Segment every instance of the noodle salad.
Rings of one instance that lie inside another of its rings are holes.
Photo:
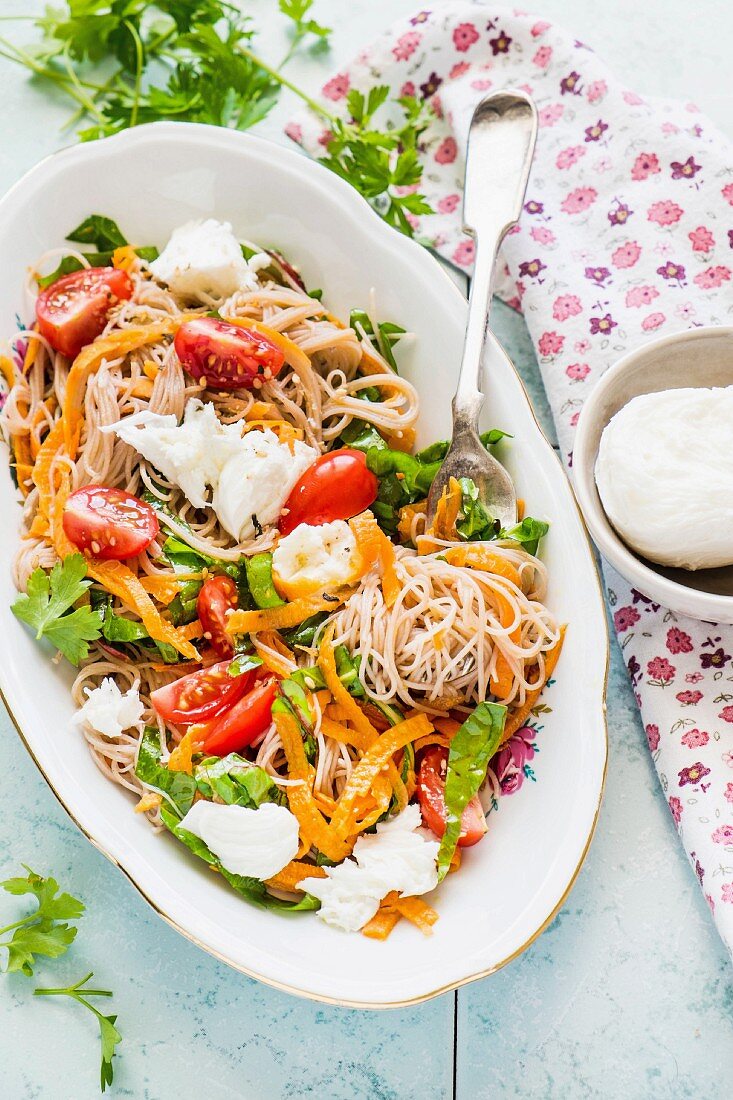
[[[23,507],[22,538],[14,564],[16,616],[79,670],[72,688],[78,727],[103,775],[135,795],[135,811],[172,834],[251,902],[280,911],[315,911],[328,924],[383,940],[403,916],[428,935],[438,915],[424,898],[488,831],[480,797],[493,755],[529,718],[559,656],[564,632],[544,603],[547,570],[536,554],[548,524],[524,516],[512,530],[500,530],[469,479],[452,480],[426,530],[426,497],[449,444],[441,441],[414,453],[419,395],[396,365],[404,330],[355,307],[347,324],[336,317],[280,253],[236,238],[230,225],[210,219],[179,226],[163,249],[131,246],[113,220],[94,214],[69,235],[75,245],[46,252],[28,278],[35,322],[14,335],[12,353],[0,362],[10,389],[1,418]],[[481,438],[491,448],[505,435],[496,429]]]

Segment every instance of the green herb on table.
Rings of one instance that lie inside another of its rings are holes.
[[[96,1018],[98,1022],[101,1042],[101,1092],[105,1091],[107,1086],[112,1084],[114,1072],[113,1067],[113,1059],[116,1053],[116,1048],[122,1041],[122,1037],[116,1026],[117,1015],[103,1015],[91,1002],[90,998],[113,996],[112,991],[89,988],[86,983],[94,976],[92,971],[74,985],[64,988],[35,988],[34,996],[62,996],[70,998],[88,1009]]]
[[[430,107],[410,96],[388,102],[388,87],[373,87],[366,96],[353,89],[346,99],[348,118],[335,115],[282,74],[281,68],[307,39],[326,49],[329,30],[312,17],[313,0],[280,0],[280,10],[293,24],[290,48],[279,68],[270,64],[252,50],[257,27],[233,5],[223,0],[68,0],[64,6],[50,7],[34,24],[44,37],[27,50],[0,37],[0,56],[25,67],[38,78],[65,94],[76,107],[68,125],[83,124],[78,136],[84,141],[108,136],[139,124],[159,120],[190,121],[246,130],[265,118],[285,88],[313,111],[331,134],[321,162],[354,186],[389,224],[411,236],[410,216],[433,212],[417,189],[422,177],[417,145],[430,117]],[[375,124],[375,115],[382,108],[392,116],[383,129]],[[64,258],[68,271],[73,259]]]
[[[19,596],[10,608],[16,617],[33,628],[37,639],[45,637],[75,665],[88,656],[89,650],[88,642],[97,639],[102,631],[99,616],[89,605],[70,610],[85,594],[91,582],[86,577],[87,567],[83,554],[73,554],[56,563],[49,574],[39,567],[32,573],[27,583],[27,592]]]
[[[38,903],[34,911],[0,929],[0,946],[8,950],[6,972],[22,972],[28,976],[32,975],[37,956],[56,958],[64,954],[76,937],[77,927],[66,922],[79,918],[85,910],[83,903],[67,893],[60,893],[57,881],[40,875],[23,865],[28,874],[24,877],[16,877],[5,880],[0,885],[7,893],[18,896],[33,895]],[[13,933],[9,939],[4,939],[9,933]]]

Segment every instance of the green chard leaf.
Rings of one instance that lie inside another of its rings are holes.
[[[273,557],[271,552],[262,552],[246,558],[244,561],[249,591],[256,606],[261,609],[271,608],[284,605],[285,601],[278,595],[273,582],[272,573],[272,565]]]
[[[488,541],[497,537],[501,525],[488,511],[479,499],[479,490],[471,478],[460,478],[459,482],[461,489],[462,499],[455,527],[461,538],[468,541]]]
[[[158,730],[147,726],[140,743],[135,770],[136,776],[147,786],[159,792],[169,804],[172,812],[180,820],[190,810],[196,791],[196,782],[194,777],[183,772],[173,772],[161,763],[161,754],[160,737]]]
[[[194,769],[194,778],[199,792],[210,801],[215,795],[227,804],[234,804],[255,809],[265,802],[273,802],[281,805],[285,800],[279,789],[264,769],[251,763],[234,752],[223,758],[211,757],[202,760]]]
[[[549,523],[526,516],[522,521],[512,528],[501,530],[497,537],[501,539],[511,539],[521,544],[524,550],[531,554],[536,554],[542,537],[548,533]]]
[[[485,781],[488,764],[500,744],[506,718],[507,707],[491,702],[481,702],[452,738],[449,752],[444,794],[447,818],[446,829],[441,841],[437,859],[439,880],[443,879],[448,871],[460,834],[463,811]]]
[[[399,373],[394,355],[393,348],[405,333],[405,329],[395,323],[389,322],[377,323],[376,330],[369,314],[363,308],[350,311],[349,326],[356,331],[361,340],[361,331],[376,345],[377,349],[395,373]]]
[[[32,975],[37,955],[54,958],[64,954],[77,935],[77,928],[65,922],[78,919],[83,913],[85,908],[82,902],[67,893],[59,893],[58,883],[54,878],[41,876],[24,865],[27,875],[8,879],[0,883],[6,892],[16,896],[33,895],[37,901],[37,908],[31,913],[0,929],[0,937],[12,932],[10,940],[0,940],[0,947],[5,947],[8,953],[6,971]]]
[[[75,665],[88,656],[89,650],[88,642],[97,639],[101,633],[99,615],[88,606],[82,606],[71,612],[72,607],[84,596],[91,582],[86,577],[87,567],[83,554],[73,554],[56,563],[49,574],[39,567],[32,573],[27,585],[27,592],[18,596],[11,608],[16,617],[34,629],[37,639],[46,638]]]
[[[110,252],[129,243],[113,220],[103,215],[92,214],[66,236],[68,240],[94,246],[98,252]]]

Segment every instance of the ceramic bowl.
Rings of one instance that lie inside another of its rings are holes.
[[[687,387],[721,387],[733,385],[733,327],[701,327],[664,337],[643,345],[625,356],[607,371],[586,400],[579,419],[573,453],[573,467],[576,495],[591,535],[602,554],[631,585],[646,596],[677,613],[702,620],[733,623],[733,566],[693,571],[657,565],[639,556],[618,535],[606,516],[595,482],[594,473],[602,432],[612,417],[633,398],[643,394]]]
[[[542,698],[544,709],[515,748],[518,764],[511,786],[523,788],[500,799],[486,840],[465,854],[460,874],[451,874],[431,899],[441,915],[431,939],[402,922],[385,944],[333,930],[312,914],[285,916],[249,906],[168,834],[156,834],[133,808],[135,799],[100,776],[72,720],[71,669],[56,665],[9,610],[14,597],[10,563],[18,544],[19,500],[6,467],[0,470],[0,500],[6,521],[0,527],[0,684],[22,737],[57,795],[82,830],[119,867],[162,916],[201,947],[245,973],[285,990],[333,1003],[382,1008],[416,1002],[497,970],[533,941],[561,907],[587,851],[600,805],[607,753],[604,704],[607,641],[603,603],[592,553],[570,486],[553,451],[539,429],[518,376],[497,343],[489,347],[484,428],[494,424],[513,434],[501,451],[530,512],[553,523],[543,551],[550,575],[548,603],[569,629],[554,681]],[[63,244],[66,233],[92,212],[110,215],[133,242],[164,244],[173,228],[190,219],[210,216],[231,221],[237,234],[279,249],[301,268],[308,285],[321,288],[333,313],[348,319],[350,308],[366,305],[373,287],[380,316],[401,322],[413,335],[400,354],[400,368],[418,387],[422,403],[418,445],[446,437],[450,430],[450,404],[462,348],[467,303],[427,251],[386,226],[348,184],[302,155],[233,131],[187,124],[154,124],[61,152],[35,167],[0,203],[0,330],[10,334],[23,307],[22,286],[27,267],[47,248]]]

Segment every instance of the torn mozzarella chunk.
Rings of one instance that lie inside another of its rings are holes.
[[[179,486],[194,507],[203,508],[208,505],[206,490],[216,484],[227,461],[238,453],[243,443],[240,425],[224,425],[218,420],[214,406],[193,398],[187,402],[182,423],[178,424],[175,415],[163,415],[145,411],[131,415],[112,425],[100,429],[104,432],[113,432],[121,439],[133,447],[170,481]]]
[[[139,688],[137,683],[123,694],[115,681],[107,676],[97,688],[87,689],[87,700],[75,715],[76,721],[109,738],[118,738],[124,730],[131,729],[141,730],[144,707],[139,695]]]
[[[264,880],[276,875],[296,856],[299,844],[299,828],[297,820],[288,808],[271,803],[264,803],[255,810],[237,805],[228,805],[201,800],[194,804],[179,824],[181,828],[199,837],[218,858],[225,869],[235,874]]]
[[[225,299],[240,289],[256,290],[259,285],[256,274],[258,267],[251,266],[244,258],[240,243],[234,235],[230,223],[208,219],[190,221],[174,230],[163,252],[149,265],[154,277],[168,285],[175,294],[187,300]]]
[[[436,887],[438,880],[436,862],[439,846],[438,841],[428,840],[418,831],[421,825],[421,814],[417,805],[409,805],[398,816],[377,825],[377,833],[360,836],[353,848],[353,857],[332,868],[326,868],[326,878],[307,878],[299,883],[300,888],[318,898],[322,903],[317,915],[327,923],[347,931],[355,931],[363,927],[376,912],[382,899],[393,890],[404,896],[423,895]]]
[[[236,539],[242,541],[253,538],[263,529],[277,522],[288,496],[301,476],[318,457],[317,451],[301,441],[295,441],[292,453],[288,444],[282,443],[270,429],[249,431],[243,438],[236,454],[227,462],[220,475],[214,490],[213,505],[223,527]]]
[[[291,598],[347,584],[353,579],[357,565],[358,553],[355,537],[348,523],[342,519],[318,525],[299,524],[290,534],[280,540],[273,554],[273,578],[282,595]]]

